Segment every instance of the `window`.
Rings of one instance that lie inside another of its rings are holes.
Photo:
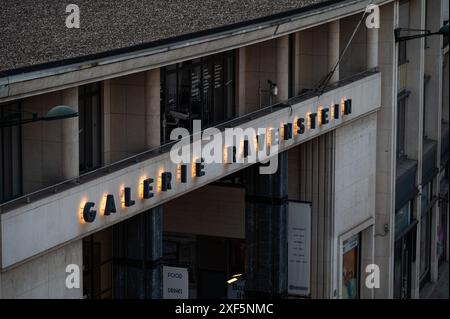
[[[79,87],[79,157],[80,165],[79,167],[80,173],[88,172],[101,166],[101,114],[100,91],[100,83],[94,83]]]
[[[96,233],[83,239],[83,294],[86,299],[108,299],[112,298],[112,234],[111,227],[107,229]]]
[[[235,113],[235,51],[230,51],[165,67],[161,69],[161,97],[162,143],[170,142],[170,132],[177,127],[183,127],[192,132],[192,120],[201,120],[203,128],[218,124],[234,117]]]
[[[404,231],[408,228],[411,223],[412,202],[408,202],[400,209],[396,212],[395,217],[395,236],[398,236]]]
[[[420,239],[420,274],[421,284],[425,283],[429,273],[430,268],[431,248],[431,230],[432,190],[432,183],[430,182],[424,186],[422,190],[421,200],[422,204],[421,230]]]
[[[397,156],[398,158],[403,157],[406,155],[405,150],[405,146],[406,124],[406,97],[403,97],[398,100],[397,125]]]
[[[410,27],[410,2],[408,1],[401,1],[399,7],[399,27],[405,29],[411,28]],[[407,56],[407,41],[401,41],[400,43],[399,41],[398,58],[398,65],[400,66],[404,64],[408,63]],[[404,30],[401,34],[406,36],[410,34]]]
[[[360,245],[360,233],[348,239],[343,242],[343,254],[342,277],[342,299],[358,299],[360,295],[360,274],[359,276],[360,268],[360,258],[361,254]]]
[[[22,193],[22,170],[21,165],[22,163],[21,126],[19,125],[18,125],[4,127],[0,126],[0,171],[1,175],[0,186],[0,203],[5,202],[21,195]],[[14,103],[0,104],[0,118],[2,123],[6,123],[19,120],[21,119],[21,106],[19,102],[12,102]]]

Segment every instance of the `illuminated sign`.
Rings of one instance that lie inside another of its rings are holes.
[[[293,139],[294,135],[303,135],[309,130],[315,130],[330,123],[330,121],[352,114],[352,100],[343,98],[341,103],[332,104],[330,107],[318,107],[317,111],[307,113],[302,117],[297,118],[294,122],[283,123],[278,127],[272,127],[267,130],[267,134],[261,133],[255,135],[256,139],[256,148],[260,151],[264,151],[267,142],[267,146],[277,147],[280,142],[280,129],[283,134],[283,140],[286,141]],[[157,191],[163,192],[167,192],[173,189],[172,182],[188,183],[188,164],[180,164],[177,166],[176,177],[173,181],[173,173],[169,171],[161,172],[158,181]],[[148,200],[155,197],[155,191],[153,185],[156,179],[144,177],[140,182],[140,188],[139,197],[144,200]],[[87,223],[91,223],[95,221],[97,214],[94,202],[83,201],[82,208],[82,220]],[[105,194],[106,200],[102,201],[100,209],[104,216],[109,216],[117,212],[115,199],[113,194]],[[191,178],[199,178],[206,175],[205,158],[199,158],[192,164],[191,173]],[[136,202],[132,197],[132,191],[131,187],[123,187],[121,195],[121,200],[122,207],[128,208],[134,206]],[[225,164],[237,163],[237,157],[238,149],[235,145],[226,147]],[[244,139],[236,143],[243,143],[242,154],[242,158],[249,158],[252,148],[248,139]]]

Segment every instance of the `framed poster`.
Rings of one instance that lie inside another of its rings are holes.
[[[310,297],[310,270],[311,240],[311,203],[295,201],[289,201],[288,207],[287,226],[288,252],[288,294],[291,295]]]
[[[360,234],[356,234],[343,242],[343,246],[342,285],[342,299],[359,299],[359,275],[360,253]]]

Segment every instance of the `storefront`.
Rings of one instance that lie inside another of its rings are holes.
[[[163,264],[180,268],[186,268],[188,272],[189,281],[189,299],[221,298],[220,299],[234,297],[231,295],[233,289],[228,287],[241,279],[245,270],[245,241],[240,239],[215,237],[209,236],[165,233],[163,243]]]
[[[447,161],[447,165],[443,166],[446,167],[441,171],[440,180],[439,210],[439,214],[437,234],[437,252],[438,260],[440,264],[448,260],[448,234],[449,224],[448,226],[449,218],[449,167]]]
[[[407,299],[411,298],[412,278],[412,265],[415,260],[416,251],[415,250],[417,221],[412,218],[413,204],[413,200],[405,204],[401,209],[396,212],[395,221],[395,227],[394,270],[394,299]]]
[[[421,203],[422,209],[420,231],[420,286],[422,287],[425,283],[429,281],[430,277],[431,259],[431,244],[432,240],[431,236],[432,232],[432,220],[433,208],[435,201],[432,196],[433,192],[432,182],[428,182],[422,189]]]

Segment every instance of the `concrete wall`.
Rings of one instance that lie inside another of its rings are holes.
[[[246,163],[224,164],[213,164],[205,165],[206,176],[200,178],[189,176],[186,184],[172,178],[172,190],[163,192],[160,187],[161,173],[169,170],[175,178],[179,167],[170,160],[170,156],[168,152],[128,166],[119,170],[41,199],[1,213],[2,259],[2,267],[6,268],[32,257],[54,247],[80,238],[116,223],[194,190],[250,165]],[[319,99],[315,98],[303,101],[294,105],[244,123],[241,128],[271,128],[279,127],[284,123],[292,122],[299,117],[305,117],[309,113],[317,111],[319,105],[332,105],[333,101],[341,101],[342,97],[352,98],[353,103],[352,114],[341,117],[315,129],[307,129],[303,135],[297,135],[292,139],[280,143],[278,151],[282,151],[325,133],[368,113],[377,110],[380,104],[380,74],[374,74],[322,95]],[[150,177],[155,179],[155,196],[147,201],[138,196],[138,191],[142,186],[142,179]],[[87,201],[96,202],[97,218],[93,223],[84,223],[81,218],[82,208]],[[114,194],[118,212],[109,216],[104,215],[104,202],[107,194]],[[131,187],[136,204],[129,208],[119,204],[123,197],[123,190],[126,186]],[[205,146],[210,141],[203,141]],[[188,175],[192,171],[189,166]],[[21,245],[24,241],[28,245]]]
[[[163,213],[163,231],[168,232],[235,238],[245,239],[245,189],[236,187],[210,185],[204,187],[164,204]]]
[[[332,298],[331,280],[332,260],[334,253],[332,250],[333,224],[333,203],[332,199],[334,172],[334,133],[329,133],[314,139],[288,151],[288,157],[289,176],[288,181],[288,195],[290,200],[298,200],[312,203],[311,230],[311,294],[312,298]]]
[[[240,97],[239,95],[240,114],[249,113],[260,108],[260,99],[259,88],[261,87],[262,91],[261,96],[261,108],[270,105],[270,95],[269,91],[270,87],[267,81],[270,80],[278,85],[279,89],[279,93],[278,97],[273,97],[272,104],[275,104],[277,101],[287,99],[288,95],[288,54],[289,50],[288,37],[286,36],[280,38],[251,45],[239,50],[239,64],[240,84],[245,80],[245,86],[239,89]]]
[[[376,220],[375,233],[384,235],[375,237],[375,262],[380,268],[381,275],[380,280],[380,288],[375,291],[375,298],[393,298],[393,261],[394,251],[393,247],[394,233],[395,195],[395,186],[396,168],[395,164],[396,152],[396,121],[397,89],[396,84],[398,47],[395,42],[392,31],[398,24],[398,3],[392,3],[380,7],[379,54],[379,65],[381,73],[381,90],[382,106],[377,117],[377,144],[376,161],[377,165],[376,188]],[[388,233],[384,234],[385,224],[391,229]]]
[[[70,119],[50,121],[41,121],[29,123],[22,126],[22,150],[23,192],[28,193],[76,176],[78,169],[78,147],[78,118]],[[27,98],[22,101],[22,111],[37,113],[39,117],[44,116],[53,107],[64,104],[72,107],[77,110],[78,108],[78,97],[75,90],[65,90]],[[71,124],[75,122],[70,133],[71,136],[67,136],[67,123]],[[69,102],[67,96],[68,91],[75,91]]]
[[[296,82],[296,94],[300,93],[302,90],[314,88],[319,83],[322,78],[326,76],[329,71],[328,66],[328,35],[329,31],[328,24],[324,24],[319,26],[302,31],[296,33],[296,69],[295,71],[298,75]]]
[[[82,298],[82,267],[83,263],[82,252],[82,241],[80,240],[53,251],[43,256],[28,262],[6,272],[0,272],[0,299],[24,298],[27,299],[77,299]],[[66,285],[66,280],[68,273],[66,273],[66,267],[70,264],[74,264],[79,266],[80,272],[80,288],[67,289]]]
[[[357,233],[362,232],[361,243],[361,266],[360,270],[362,298],[372,298],[371,293],[362,289],[364,285],[365,271],[366,266],[374,263],[373,228],[375,213],[376,162],[377,140],[377,114],[373,114],[352,123],[336,130],[335,135],[335,151],[334,208],[334,232],[335,236],[334,281],[335,290],[339,291],[338,297],[341,295],[342,251],[342,244],[344,240]]]
[[[145,97],[145,72],[135,74],[113,79],[109,81],[110,104],[109,108],[110,112],[109,117],[110,121],[109,128],[110,140],[109,155],[107,150],[105,155],[112,162],[125,158],[144,151],[146,148],[146,120]]]
[[[449,56],[448,52],[444,55],[444,60],[443,64],[444,68],[443,73],[443,86],[442,84],[443,92],[442,117],[444,121],[449,122],[449,108],[450,110],[449,103]]]
[[[338,235],[374,216],[375,208],[375,190],[376,168],[376,143],[377,115],[371,115],[358,121],[352,123],[336,130],[335,177],[335,230]]]
[[[365,71],[367,63],[366,56],[367,58],[367,29],[364,22],[359,27],[357,32],[350,44],[340,64],[339,72],[341,78],[345,78],[351,75]],[[361,18],[361,13],[344,18],[340,20],[340,47],[341,55],[349,41],[357,25]]]

